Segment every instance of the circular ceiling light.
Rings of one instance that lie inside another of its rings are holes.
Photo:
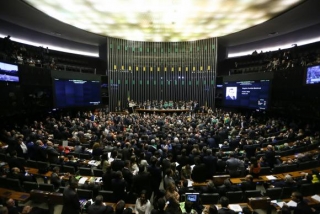
[[[266,21],[276,16],[304,0],[276,0],[272,1],[260,0],[111,0],[113,1],[99,0],[24,0],[28,4],[54,18],[60,21],[90,32],[106,36],[137,41],[189,41],[205,39],[209,37],[219,37],[240,31]]]

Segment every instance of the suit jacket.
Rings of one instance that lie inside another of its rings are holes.
[[[126,199],[126,190],[127,184],[125,180],[123,179],[112,179],[112,189],[115,200],[115,201],[124,200]]]
[[[48,161],[51,163],[58,163],[59,161],[58,157],[60,154],[56,149],[50,146],[46,148],[46,150],[48,157]]]
[[[132,186],[133,178],[133,174],[130,169],[126,168],[123,168],[122,171],[123,177],[127,183],[127,190],[130,190]]]
[[[292,208],[294,212],[292,213],[295,214],[310,214],[314,213],[311,209],[306,202],[302,201],[298,203],[297,202],[297,207],[294,207]]]
[[[207,168],[207,178],[210,178],[210,180],[215,173],[216,173],[217,163],[217,157],[216,157],[212,155],[208,155],[210,156],[205,156],[203,159],[203,161]]]
[[[110,214],[114,213],[114,212],[112,207],[108,205],[107,206],[101,205],[97,205],[94,203],[95,204],[90,205],[87,210],[87,213],[90,214]]]
[[[226,208],[222,207],[222,208],[218,210],[218,214],[236,214],[236,212],[228,208]]]
[[[79,199],[77,194],[74,190],[69,187],[67,187],[64,189],[63,196],[63,208],[61,214],[79,214],[80,210],[80,204]]]
[[[192,169],[191,177],[194,182],[200,182],[198,183],[204,182],[206,181],[207,169],[205,165],[205,164],[201,163],[203,164],[201,164],[194,166],[193,171]]]
[[[111,164],[112,170],[116,172],[117,171],[122,171],[122,170],[124,166],[124,161],[123,161],[119,159],[115,159]]]
[[[150,174],[145,172],[139,172],[135,177],[134,175],[133,182],[133,187],[132,185],[133,192],[137,193],[138,195],[141,194],[142,189],[150,192],[151,188]]]

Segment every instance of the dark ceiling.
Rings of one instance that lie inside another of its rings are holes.
[[[90,46],[97,48],[100,45],[104,44],[106,41],[105,37],[84,31],[69,25],[60,22],[33,8],[22,1],[18,0],[5,0],[1,2],[0,13],[0,26],[0,33],[5,33],[10,34],[11,31],[20,32],[21,37],[31,37],[35,39],[35,32],[42,40],[45,38],[51,39],[51,43],[53,42],[52,38],[57,36],[56,43],[58,43],[63,39],[72,41],[81,48],[90,48]],[[313,26],[320,26],[320,0],[306,0],[306,1],[281,15],[274,18],[260,25],[229,35],[219,38],[219,43],[226,47],[243,45],[245,44],[268,39],[285,35],[290,35],[292,32]],[[305,37],[308,38],[314,37],[315,32],[314,30],[310,32],[305,32]],[[268,35],[273,32],[278,32],[274,35]],[[29,29],[21,31],[21,27]],[[10,26],[3,24],[5,23],[10,23]],[[320,28],[319,33],[317,36],[320,36]]]

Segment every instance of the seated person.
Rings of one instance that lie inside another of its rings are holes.
[[[297,186],[297,184],[293,179],[291,175],[287,174],[284,179],[283,181],[276,181],[269,187],[287,187],[296,188]]]
[[[218,191],[213,182],[211,181],[210,180],[207,184],[207,186],[205,186],[201,187],[200,191],[202,192],[200,193],[218,193]]]
[[[225,179],[224,182],[224,184],[218,187],[219,194],[222,196],[225,196],[226,194],[226,192],[235,191],[241,191],[240,187],[237,185],[231,184],[230,180],[229,179]]]
[[[236,214],[236,212],[228,208],[229,204],[229,199],[227,197],[223,196],[220,199],[221,208],[218,210],[218,214]]]
[[[112,207],[108,205],[104,205],[103,202],[103,196],[101,195],[99,195],[95,197],[95,202],[88,207],[87,212],[89,214],[101,214],[99,213],[107,214],[111,214],[113,213],[113,209]]]
[[[60,173],[60,168],[58,167],[54,167],[52,171],[52,173],[50,179],[50,183],[53,184],[55,189],[59,189],[59,188],[61,185],[64,186],[64,182],[62,178],[60,178],[64,175],[69,176],[71,175],[69,173],[65,174],[64,173]]]

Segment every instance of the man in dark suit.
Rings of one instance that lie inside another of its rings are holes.
[[[304,200],[302,194],[299,192],[293,192],[291,196],[291,199],[298,204],[297,205],[296,207],[291,207],[289,208],[293,210],[293,214],[309,214],[316,213],[315,210],[316,209],[311,208]]]
[[[103,202],[103,196],[101,195],[97,195],[95,199],[95,202],[88,207],[87,212],[89,214],[110,214],[114,213],[112,207],[108,205],[104,205]]]
[[[50,141],[48,141],[47,144],[46,152],[48,157],[48,161],[51,163],[57,164],[59,161],[58,156],[61,154],[53,147],[53,143]]]
[[[143,191],[141,190],[146,190],[147,192],[146,196],[148,197],[146,198],[150,198],[151,194],[151,182],[150,178],[151,178],[150,174],[144,171],[145,169],[145,167],[143,166],[139,166],[139,170],[138,174],[134,176],[133,180],[133,184],[132,186],[133,192],[137,194],[138,195]]]
[[[241,183],[241,188],[243,192],[244,192],[248,190],[256,190],[256,184],[257,183],[253,182],[253,177],[252,175],[248,175],[245,177],[245,181]]]
[[[227,197],[223,196],[220,199],[221,208],[218,210],[218,214],[236,214],[236,212],[228,208],[229,203],[229,199]]]
[[[206,152],[206,156],[203,157],[203,161],[207,168],[207,178],[210,179],[211,179],[214,174],[216,173],[217,163],[217,157],[213,156],[212,151],[211,149],[207,149]]]
[[[125,164],[124,165],[124,161],[122,161],[122,154],[120,153],[118,153],[116,158],[115,158],[113,162],[112,160],[111,166],[112,170],[116,172],[117,171],[122,171],[123,168]]]
[[[126,199],[127,195],[126,190],[127,184],[125,180],[124,181],[122,173],[121,171],[117,171],[115,174],[115,178],[111,180],[113,195],[113,197],[115,200],[116,201],[124,199]]]
[[[124,163],[124,168],[122,170],[123,177],[127,183],[127,187],[126,188],[127,190],[131,190],[131,188],[133,180],[133,174],[129,168],[130,168],[130,161],[128,160],[127,159]]]
[[[205,164],[201,163],[200,156],[199,158],[198,156],[194,158],[195,166],[193,168],[191,175],[192,180],[195,182],[201,183],[206,181],[207,173],[207,169]]]
[[[272,169],[274,166],[277,162],[276,157],[275,158],[276,154],[272,145],[268,145],[267,147],[267,151],[265,153],[266,163],[267,161],[269,165]]]
[[[76,191],[78,184],[77,180],[73,179],[71,179],[70,185],[64,189],[63,196],[63,208],[61,214],[79,214],[80,212],[80,205],[79,198]]]

